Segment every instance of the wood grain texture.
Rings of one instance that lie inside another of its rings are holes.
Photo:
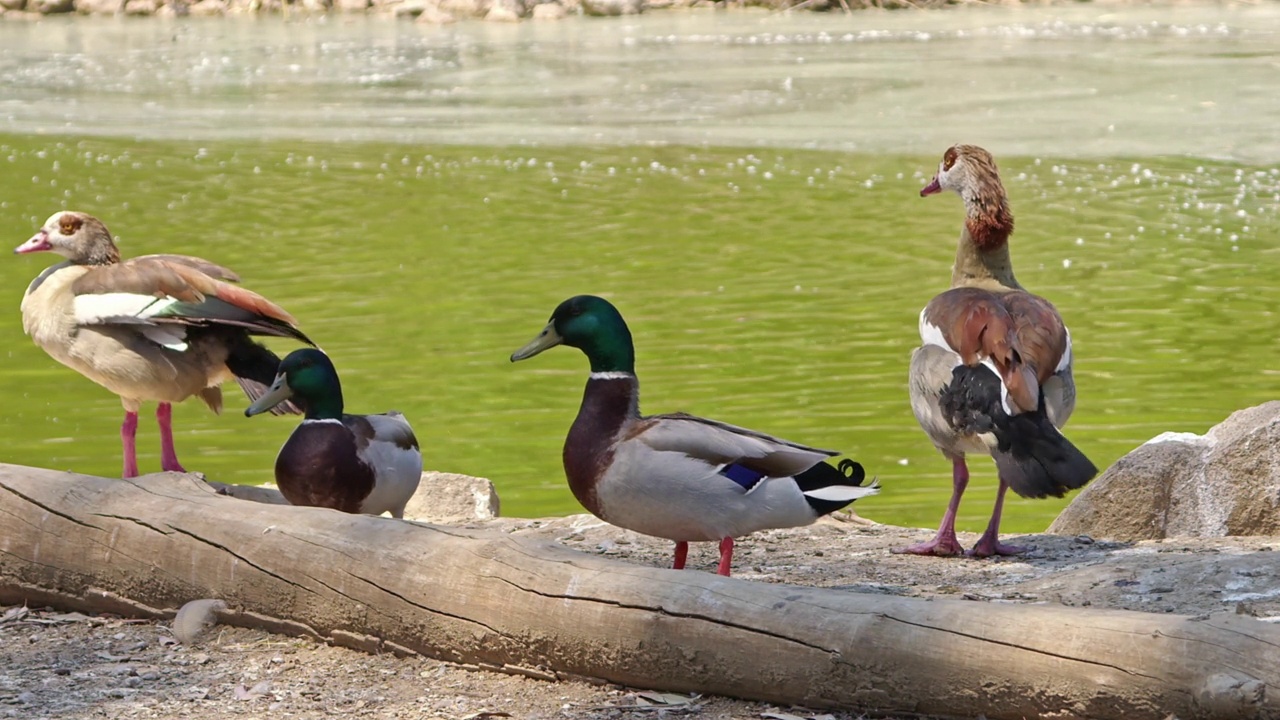
[[[786,704],[953,717],[1022,718],[1263,718],[1280,718],[1280,628],[1248,617],[1225,614],[1199,618],[1042,605],[1005,605],[902,598],[745,581],[703,573],[635,566],[493,531],[450,528],[308,508],[253,503],[217,494],[195,476],[163,474],[118,480],[0,464],[0,602],[168,618],[186,601],[208,597],[227,601],[220,621],[311,637],[372,652],[412,653],[542,678],[585,677],[668,691],[698,691]]]

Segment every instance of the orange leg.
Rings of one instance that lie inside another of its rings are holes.
[[[682,541],[676,542],[673,566],[673,569],[680,570],[684,569],[686,562],[688,551],[688,542]]]
[[[731,563],[734,546],[734,540],[730,536],[722,539],[719,546],[720,552],[720,559],[717,571],[717,574],[728,577],[730,574]]]

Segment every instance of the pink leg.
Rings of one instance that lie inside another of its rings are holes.
[[[688,542],[682,541],[676,542],[673,566],[673,569],[680,570],[685,568],[688,551]]]
[[[720,552],[720,559],[717,571],[717,574],[728,577],[730,574],[731,563],[734,546],[734,540],[730,536],[722,539],[719,546]]]
[[[998,532],[1003,506],[1004,498],[1009,485],[1001,479],[992,517],[986,530],[979,540],[968,554],[976,558],[985,558],[994,555],[1000,555],[1004,556],[1021,554],[1035,548],[1007,545],[998,542]]]
[[[937,533],[931,541],[894,550],[893,553],[944,556],[952,556],[962,554],[963,550],[955,534],[955,522],[961,498],[969,480],[969,475],[964,457],[953,460],[953,493]]]
[[[123,449],[123,470],[122,477],[127,478],[135,477],[139,474],[136,453],[136,432],[138,424],[138,416],[136,412],[126,411],[125,420],[121,427],[121,437]]]
[[[174,446],[172,430],[172,408],[170,403],[159,403],[156,413],[157,420],[159,425],[162,448],[162,469],[166,471],[187,472],[178,460]]]

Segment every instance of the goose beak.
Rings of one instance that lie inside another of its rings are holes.
[[[923,197],[939,193],[942,189],[938,178],[935,174],[935,176],[930,183],[920,190],[920,196]]]
[[[510,356],[511,363],[529,358],[562,343],[563,339],[555,329],[554,322],[550,322],[538,336]]]
[[[52,246],[47,231],[42,230],[14,249],[14,254],[23,254],[51,250]]]
[[[245,411],[245,416],[249,417],[266,412],[293,396],[292,390],[289,386],[285,374],[279,374],[264,395],[250,405]]]

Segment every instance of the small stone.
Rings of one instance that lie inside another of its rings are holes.
[[[520,22],[520,16],[508,6],[495,4],[485,16],[485,20],[491,22]]]
[[[536,5],[531,14],[532,19],[537,20],[559,20],[567,16],[567,11],[564,6],[556,2],[549,2]]]

